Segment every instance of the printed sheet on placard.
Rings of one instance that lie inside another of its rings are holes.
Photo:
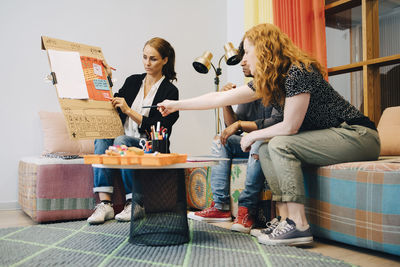
[[[114,138],[124,133],[123,127],[121,121],[117,112],[110,103],[109,99],[112,95],[112,91],[108,80],[106,71],[102,62],[104,59],[101,48],[53,38],[42,36],[42,49],[47,51],[50,67],[54,75],[56,81],[55,85],[60,105],[64,115],[69,133],[70,139],[91,139]]]

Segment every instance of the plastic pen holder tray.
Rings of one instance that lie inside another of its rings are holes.
[[[171,153],[165,154],[160,153],[156,154],[146,154],[142,156],[140,156],[140,164],[143,166],[161,166],[174,164],[179,163],[185,163],[187,159],[187,155],[185,154],[177,154]]]
[[[131,165],[154,166],[161,166],[174,164],[179,163],[185,163],[187,160],[187,154],[180,154],[170,153],[166,154],[160,153],[155,154],[151,154],[128,156],[122,156],[100,155],[84,155],[84,164],[93,164],[116,165]]]

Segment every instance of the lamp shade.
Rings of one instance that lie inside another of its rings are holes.
[[[213,56],[211,52],[207,51],[203,53],[203,55],[195,59],[194,63],[193,61],[193,66],[197,72],[207,74],[211,66],[211,60]]]
[[[239,63],[240,61],[238,55],[238,51],[233,45],[231,42],[229,42],[224,45],[225,55],[226,64],[229,65],[235,65]]]

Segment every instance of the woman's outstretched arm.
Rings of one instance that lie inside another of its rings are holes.
[[[158,104],[158,109],[164,117],[178,110],[203,110],[216,108],[231,105],[246,103],[253,101],[257,99],[253,90],[248,87],[247,85],[243,85],[233,90],[218,92],[214,92],[191,98],[183,100],[173,101],[169,100],[165,100]]]

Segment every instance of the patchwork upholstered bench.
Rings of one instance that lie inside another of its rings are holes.
[[[382,251],[400,256],[400,207],[399,203],[400,197],[400,158],[396,158],[376,161],[345,163],[316,168],[305,168],[304,172],[307,204],[306,203],[306,213],[315,236],[321,237],[357,246]]]
[[[19,203],[23,211],[35,221],[40,223],[45,222],[65,220],[83,219],[89,217],[93,211],[96,201],[96,197],[93,191],[93,173],[91,165],[87,165],[83,164],[83,159],[68,159],[46,158],[38,156],[36,157],[27,157],[20,160],[19,165],[18,196]],[[123,187],[120,179],[116,179],[114,199],[114,209],[118,212],[122,210],[124,205],[123,194]]]

